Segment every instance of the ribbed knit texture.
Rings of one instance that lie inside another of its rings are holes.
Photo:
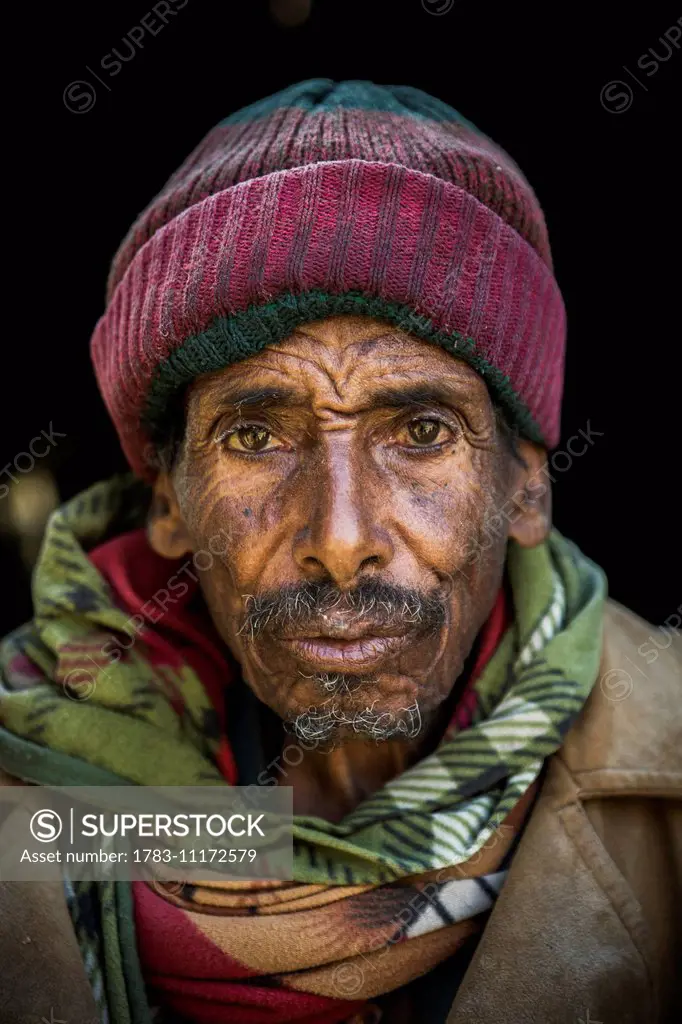
[[[172,397],[195,377],[238,361],[287,336],[301,323],[340,313],[374,316],[446,349],[474,366],[524,435],[551,447],[558,442],[565,334],[565,310],[553,272],[544,218],[534,193],[513,160],[453,109],[417,89],[315,80],[298,84],[232,115],[212,130],[133,225],[112,263],[106,310],[93,335],[92,353],[99,384],[132,467],[146,478],[154,475],[148,440],[162,422]]]

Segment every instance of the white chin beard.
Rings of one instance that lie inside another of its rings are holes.
[[[305,744],[324,745],[337,736],[347,738],[354,736],[370,738],[378,742],[400,738],[408,740],[416,738],[422,730],[423,721],[416,701],[412,706],[399,709],[397,713],[377,711],[373,706],[354,712],[345,712],[333,703],[297,716],[291,723],[292,732]]]

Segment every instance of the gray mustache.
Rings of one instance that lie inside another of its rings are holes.
[[[265,632],[275,635],[305,627],[314,627],[324,623],[323,617],[333,612],[342,613],[356,620],[381,629],[404,628],[406,624],[425,631],[438,630],[443,626],[446,616],[446,605],[442,593],[423,594],[416,590],[386,583],[373,578],[358,584],[352,591],[342,591],[330,582],[314,582],[284,587],[276,591],[247,596],[245,614],[239,633],[248,635],[253,639]]]

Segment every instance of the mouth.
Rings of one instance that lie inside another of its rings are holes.
[[[389,657],[394,655],[404,648],[408,640],[406,634],[394,635],[365,634],[359,636],[339,638],[334,636],[322,635],[284,639],[280,641],[295,657],[318,670],[327,672],[371,669]]]

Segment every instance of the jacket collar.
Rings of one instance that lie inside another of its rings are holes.
[[[633,890],[596,831],[588,812],[591,799],[610,796],[673,797],[682,795],[682,760],[679,750],[679,682],[682,677],[679,634],[665,647],[666,636],[618,605],[608,602],[605,614],[603,651],[598,678],[590,697],[559,752],[550,759],[543,787],[519,844],[509,874],[448,1016],[447,1024],[524,1024],[549,1021],[576,1024],[633,1024],[659,1020],[658,985],[654,973],[659,957],[658,945]],[[650,652],[651,636],[661,644],[655,659]]]

